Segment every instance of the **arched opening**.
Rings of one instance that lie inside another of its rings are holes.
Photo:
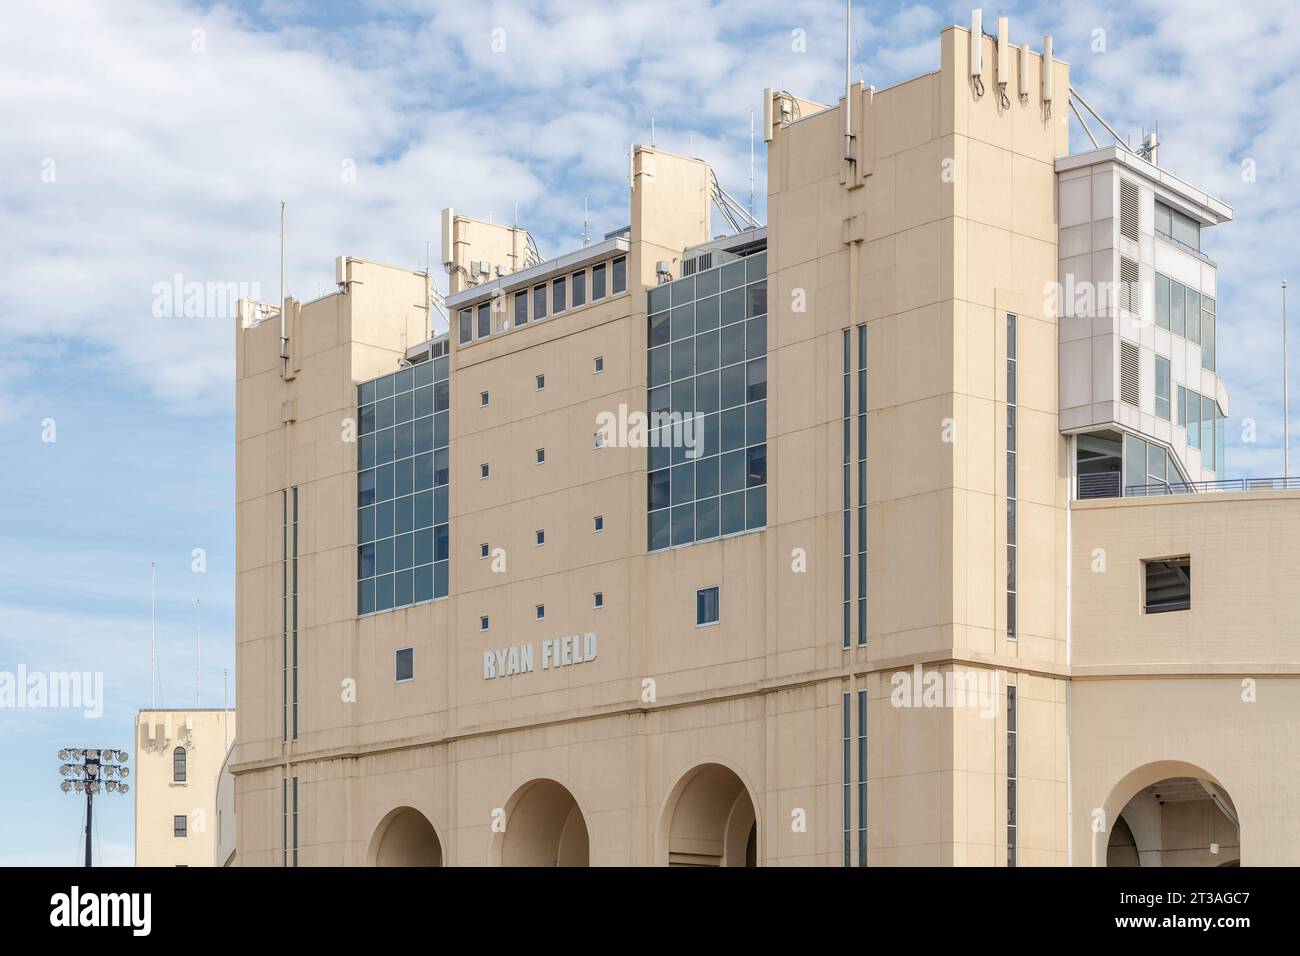
[[[1150,765],[1130,774],[1116,787],[1106,805],[1115,818],[1109,830],[1104,859],[1107,866],[1186,866],[1216,867],[1240,864],[1240,825],[1237,811],[1227,791],[1213,777],[1192,765],[1170,762]]]
[[[589,865],[589,838],[583,814],[572,794],[561,783],[548,779],[539,779],[524,785],[512,798],[508,807],[505,832],[501,842],[501,865],[520,867],[584,867]]]
[[[389,813],[379,825],[372,840],[369,861],[371,865],[381,867],[439,867],[443,865],[441,843],[433,826],[421,812],[410,807],[401,807]]]
[[[719,764],[706,764],[690,770],[676,785],[665,808],[660,836],[666,845],[667,863],[671,866],[709,866],[752,867],[757,865],[759,855],[757,818],[753,801],[745,784],[735,772]]]

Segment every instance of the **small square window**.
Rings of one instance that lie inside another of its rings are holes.
[[[540,391],[545,388],[545,374],[538,374],[535,378],[535,382],[536,390]]]
[[[540,546],[545,544],[545,532],[543,528],[535,532],[536,545]]]
[[[1190,610],[1191,579],[1190,556],[1143,561],[1144,583],[1144,610],[1147,614]]]
[[[603,515],[594,516],[593,522],[594,528],[593,533],[599,533],[603,531],[604,523]]]
[[[536,451],[536,463],[541,464],[545,463],[545,448],[537,448]]]
[[[395,682],[401,682],[411,681],[413,677],[413,648],[408,648],[396,650],[395,659]]]
[[[594,433],[594,448],[600,449],[605,447],[605,433],[603,429]]]
[[[536,617],[535,619],[539,621],[545,619],[545,608],[544,604],[537,604],[535,611]]]
[[[603,592],[594,592],[594,608],[599,608],[603,607]]]
[[[187,815],[174,815],[174,837],[182,838],[187,837]]]
[[[593,367],[593,374],[599,374],[603,372],[604,368],[604,363],[603,356],[598,356],[594,358]]]
[[[485,407],[489,405],[490,396],[488,391],[482,391],[480,394],[480,401],[481,407]]]
[[[489,477],[489,463],[482,463],[480,466],[480,476],[481,480]]]
[[[480,546],[480,558],[485,559],[489,557],[489,550],[490,552],[489,543],[484,542]]]
[[[489,617],[485,615],[480,617],[480,631],[487,631],[489,628]]]
[[[701,626],[718,623],[719,619],[719,588],[715,586],[697,590],[697,626]]]

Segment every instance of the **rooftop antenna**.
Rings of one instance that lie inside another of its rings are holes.
[[[156,563],[151,561],[151,633],[150,656],[150,709],[156,709],[156,677],[157,671],[156,648],[155,582],[156,574]]]
[[[655,146],[655,117],[652,113],[651,120],[651,147],[654,148]]]
[[[1287,349],[1287,282],[1284,278],[1281,283],[1282,297],[1283,387],[1284,448],[1284,488],[1289,477],[1289,429],[1288,406],[1288,372]]]
[[[584,214],[582,238],[582,245],[585,249],[590,243],[588,209],[588,197],[584,194]]]
[[[846,31],[845,93],[844,159],[851,162],[854,158],[852,146],[853,141],[851,112],[851,95],[852,49],[852,1],[847,0]]]
[[[202,652],[201,611],[201,600],[196,598],[196,633],[197,653],[196,676],[196,708],[202,708],[201,694]]]
[[[282,200],[280,214],[280,357],[283,361],[288,359],[285,309],[285,291],[284,274],[285,252],[285,232],[284,227],[286,202]]]

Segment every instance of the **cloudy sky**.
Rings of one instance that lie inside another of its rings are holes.
[[[59,746],[109,746],[132,750],[133,712],[149,703],[149,563],[156,562],[161,705],[190,706],[196,701],[196,601],[204,624],[203,705],[221,705],[224,668],[233,669],[233,323],[227,316],[169,309],[176,283],[235,284],[270,301],[278,295],[278,203],[288,201],[287,290],[308,299],[333,285],[333,258],[341,252],[422,269],[443,206],[503,222],[518,214],[548,257],[579,245],[586,196],[594,235],[625,225],[627,144],[649,141],[652,116],[658,146],[708,158],[732,194],[748,198],[750,115],[766,85],[833,103],[843,79],[843,0],[698,0],[508,3],[431,0],[86,3],[49,0],[8,9],[0,33],[0,256],[13,270],[0,310],[0,671],[102,671],[106,698],[100,719],[69,711],[0,709],[6,771],[0,794],[0,863],[77,863],[82,801],[57,791]],[[1227,6],[1218,0],[1078,0],[985,8],[985,24],[1008,14],[1015,43],[1052,33],[1076,85],[1119,131],[1133,137],[1159,124],[1162,164],[1234,206],[1237,221],[1206,234],[1206,252],[1220,264],[1219,364],[1232,393],[1229,476],[1281,473],[1279,282],[1294,269],[1300,153],[1300,72],[1290,65],[1300,44],[1300,6],[1279,1]],[[937,68],[940,26],[969,21],[969,5],[857,3],[855,73],[879,88]],[[103,861],[132,861],[132,800],[105,798],[95,814]],[[756,213],[765,219],[765,165],[760,140]],[[1254,419],[1257,441],[1244,444],[1240,425]]]

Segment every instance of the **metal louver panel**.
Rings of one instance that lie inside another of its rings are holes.
[[[1120,188],[1120,226],[1121,236],[1137,242],[1139,238],[1139,193],[1136,185],[1126,180],[1121,179]]]
[[[1120,306],[1131,313],[1136,314],[1140,313],[1141,298],[1140,275],[1138,264],[1132,260],[1121,256],[1120,261],[1120,286],[1119,290]]]
[[[1128,342],[1120,341],[1120,400],[1135,407],[1139,407],[1140,387],[1140,354],[1138,346]]]

